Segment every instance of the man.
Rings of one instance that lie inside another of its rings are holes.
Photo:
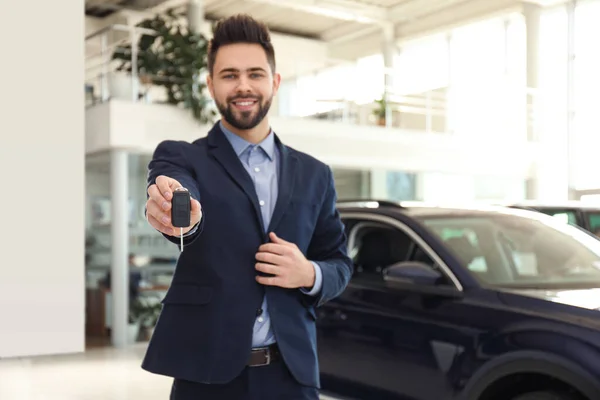
[[[280,75],[276,72],[275,57],[268,29],[248,16],[235,16],[218,22],[209,46],[207,85],[222,117],[205,137],[192,143],[168,141],[159,144],[149,165],[147,215],[149,223],[171,241],[178,244],[180,231],[169,223],[172,192],[181,186],[190,192],[192,199],[192,226],[183,230],[184,244],[170,288],[163,302],[164,306],[143,362],[143,369],[174,378],[171,400],[275,400],[317,400],[320,381],[316,347],[315,308],[340,294],[345,288],[352,274],[352,264],[346,253],[346,236],[335,206],[336,194],[330,168],[313,158],[284,145],[270,128],[267,113],[280,85]]]

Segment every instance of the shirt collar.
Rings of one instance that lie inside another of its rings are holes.
[[[227,129],[220,120],[219,124],[221,129],[231,144],[238,157],[249,147],[253,147],[254,145]],[[256,146],[260,146],[272,161],[274,157],[275,147],[274,134],[271,129],[266,138]]]

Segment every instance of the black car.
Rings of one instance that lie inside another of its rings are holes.
[[[345,224],[350,254],[356,267],[351,282],[342,295],[318,308],[318,343],[323,393],[338,398],[374,400],[402,399],[427,400],[599,400],[600,394],[600,241],[583,231],[541,213],[504,207],[476,208],[447,208],[412,204],[371,201],[339,202],[338,209]]]
[[[544,213],[562,219],[566,222],[580,227],[592,233],[597,236],[600,236],[600,207],[598,206],[577,201],[572,201],[560,204],[548,204],[531,201],[519,203],[510,205],[510,207],[523,209],[527,209]]]

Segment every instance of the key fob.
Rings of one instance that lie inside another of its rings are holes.
[[[180,189],[173,192],[171,215],[172,224],[174,227],[185,228],[191,226],[191,196],[187,190]]]

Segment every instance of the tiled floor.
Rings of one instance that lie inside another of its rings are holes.
[[[83,354],[0,360],[0,400],[6,400],[168,400],[171,382],[170,378],[152,374],[141,369],[140,365],[147,345],[142,343],[123,350],[118,350],[108,347],[91,347]]]
[[[123,350],[117,350],[113,348],[93,348],[82,354],[32,358],[0,360],[0,399],[5,400],[154,400],[167,400],[169,396],[171,378],[148,373],[139,367],[147,344],[142,343]]]

